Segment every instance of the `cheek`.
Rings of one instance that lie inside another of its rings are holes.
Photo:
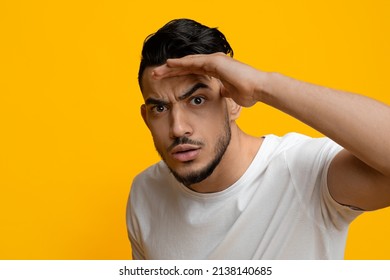
[[[168,141],[169,141],[169,128],[165,125],[163,123],[155,124],[157,123],[153,123],[149,125],[149,129],[151,133],[154,143],[160,147],[165,145],[164,143]]]
[[[156,128],[151,126],[150,129],[152,136],[155,141],[159,141],[160,142],[163,138],[164,140],[164,128]]]
[[[222,102],[217,102],[219,103],[215,103],[214,102],[215,106],[210,106],[207,111],[207,112],[204,117],[205,121],[205,125],[213,128],[212,132],[216,131],[220,131],[223,127],[225,123],[227,114],[228,114],[227,109],[226,103]]]
[[[214,114],[208,118],[203,122],[198,124],[198,132],[201,133],[204,139],[207,139],[207,142],[211,143],[214,145],[218,140],[218,139],[226,133],[226,129],[227,125],[229,125],[228,121],[226,117],[226,113],[221,113],[218,115]]]

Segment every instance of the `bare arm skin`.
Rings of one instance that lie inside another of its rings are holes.
[[[179,75],[196,74],[212,76],[219,79],[222,84],[221,95],[232,98],[237,103],[248,108],[257,102],[262,102],[289,114],[317,130],[341,145],[345,148],[334,159],[330,167],[328,175],[328,185],[331,195],[337,202],[367,210],[379,209],[390,205],[390,107],[373,99],[361,95],[339,91],[303,82],[275,73],[269,73],[260,71],[220,53],[209,55],[193,55],[178,59],[169,59],[166,64],[154,69],[153,76],[158,79]]]

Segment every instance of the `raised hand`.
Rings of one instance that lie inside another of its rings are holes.
[[[250,107],[260,100],[263,85],[266,73],[257,70],[250,66],[240,62],[222,53],[213,53],[215,54],[203,55],[191,55],[177,59],[168,59],[165,64],[155,68],[152,74],[154,78],[159,79],[170,77],[193,74],[202,75],[206,75],[214,77],[220,80],[222,84],[221,91],[222,96],[231,98],[238,104],[245,107]]]

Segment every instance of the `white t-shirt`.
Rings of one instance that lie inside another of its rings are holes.
[[[332,159],[342,148],[328,138],[312,138],[291,132],[283,137],[267,135],[253,161],[241,178],[225,190],[215,193],[197,193],[187,188],[176,180],[163,161],[148,168],[134,179],[127,207],[127,225],[134,259],[343,259],[348,226],[353,219],[362,212],[338,204],[330,195],[327,186],[327,171]]]

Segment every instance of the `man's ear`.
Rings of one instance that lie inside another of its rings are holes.
[[[238,105],[234,100],[230,98],[226,98],[227,105],[229,112],[230,119],[234,121],[235,120],[237,120],[240,115],[240,114],[242,107],[243,106]]]
[[[144,123],[145,123],[148,128],[149,126],[147,121],[146,112],[146,105],[144,104],[142,104],[140,108],[142,119],[143,117]]]

